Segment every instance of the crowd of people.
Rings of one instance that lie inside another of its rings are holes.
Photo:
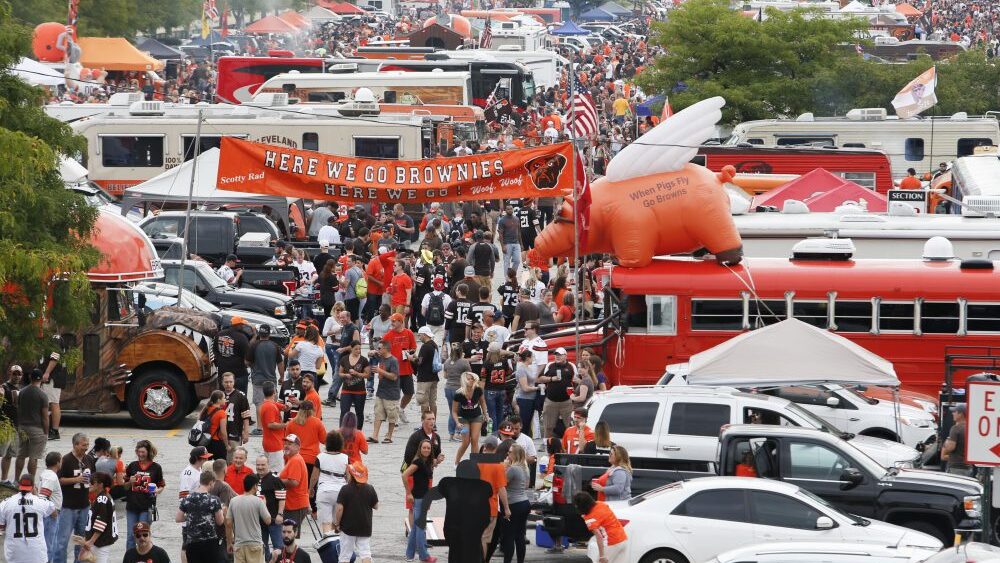
[[[1000,5],[994,2],[980,2],[961,0],[928,0],[924,6],[924,14],[919,25],[929,34],[939,31],[945,40],[962,43],[968,47],[986,47],[988,56],[993,57],[1000,55]]]

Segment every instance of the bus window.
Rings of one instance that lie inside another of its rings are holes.
[[[743,300],[720,300],[694,299],[690,302],[692,307],[691,320],[691,330],[734,330],[738,331],[743,329]]]
[[[922,161],[924,158],[924,138],[907,138],[905,141],[905,161]]]
[[[959,303],[932,303],[924,302],[921,306],[920,326],[922,333],[947,334],[957,334],[960,328],[959,309]]]
[[[676,335],[676,296],[671,296],[646,295],[647,331],[652,334]]]
[[[973,155],[977,146],[990,146],[994,144],[992,140],[988,138],[960,138],[957,143],[957,155],[958,157]]]
[[[399,137],[354,137],[354,156],[364,158],[397,159],[400,157],[400,142]]]
[[[1000,304],[981,304],[967,303],[967,330],[970,332],[1000,332]]]
[[[914,305],[912,302],[908,303],[893,303],[881,302],[879,305],[879,331],[901,331],[912,332],[914,328]]]
[[[164,159],[164,135],[134,136],[122,136],[100,135],[101,144],[102,164],[106,167],[162,167]]]
[[[865,148],[866,145],[863,143],[845,143],[841,146],[844,148]]]
[[[202,134],[199,144],[200,146],[199,154],[203,153],[213,148],[220,148],[221,144],[221,136],[215,135],[206,135]],[[192,135],[182,135],[183,142],[184,158],[185,162],[194,158],[194,150],[196,137]]]
[[[319,149],[319,138],[318,133],[311,132],[307,132],[302,134],[302,146],[303,150],[318,151]]]
[[[746,142],[751,145],[763,145],[765,144],[764,139],[760,138],[749,138]]]
[[[749,313],[750,323],[752,328],[758,328],[779,322],[787,318],[787,307],[785,301],[773,300],[752,300],[749,304]]]
[[[868,301],[836,301],[834,321],[838,332],[870,332],[872,327],[872,304]]]
[[[780,146],[811,145],[816,146],[836,146],[833,137],[797,137],[778,137],[776,144]]]
[[[793,317],[806,323],[823,329],[827,329],[828,319],[828,302],[799,302],[797,301],[793,303]]]
[[[343,101],[346,97],[346,93],[341,91],[308,91],[307,96],[307,101],[311,103],[338,103]]]

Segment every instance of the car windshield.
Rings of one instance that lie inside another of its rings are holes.
[[[164,306],[168,306],[177,304],[177,286],[166,284],[158,284],[154,286],[141,286],[136,290],[145,294],[147,299],[147,305],[151,308],[158,308]],[[182,306],[187,307],[204,312],[215,313],[220,312],[219,308],[191,291],[184,290]]]
[[[842,511],[835,507],[825,500],[809,491],[799,488],[798,494],[809,499],[822,506],[828,514],[831,513],[842,516],[852,521],[857,525],[866,526],[871,522],[865,519]]]
[[[879,399],[872,398],[865,395],[862,392],[855,388],[849,387],[844,387],[840,389],[845,392],[850,393],[866,403],[871,405],[875,405],[879,403]]]
[[[198,263],[196,267],[197,267],[204,280],[212,287],[216,289],[224,289],[228,287],[228,285],[223,278],[221,278],[207,263]]]

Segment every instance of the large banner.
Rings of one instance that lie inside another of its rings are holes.
[[[322,200],[335,200],[342,203],[414,203],[484,199],[511,199],[561,196],[572,192],[571,143],[562,143],[527,149],[412,161],[357,158],[331,155],[222,137],[217,181],[217,189]]]

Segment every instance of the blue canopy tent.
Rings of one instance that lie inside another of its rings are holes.
[[[551,35],[566,36],[589,35],[589,32],[581,28],[571,20],[568,20],[559,27],[550,32]]]
[[[662,106],[665,100],[665,96],[659,95],[648,97],[646,100],[636,106],[635,113],[636,117],[641,118],[649,117],[655,115],[653,107],[658,105]]]
[[[581,19],[587,21],[614,21],[618,19],[618,17],[611,13],[600,8],[595,8],[586,12],[580,16]]]

